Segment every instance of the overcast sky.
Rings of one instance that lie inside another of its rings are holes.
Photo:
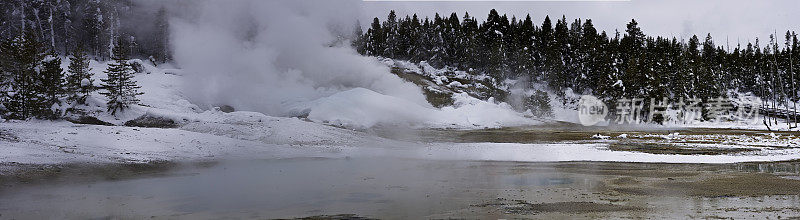
[[[466,11],[482,20],[486,18],[489,10],[495,7],[501,14],[516,15],[519,19],[530,13],[538,27],[546,15],[550,15],[552,19],[565,15],[570,22],[576,18],[590,18],[599,30],[604,30],[611,34],[617,29],[623,33],[626,23],[635,18],[646,35],[674,36],[680,38],[688,38],[695,34],[702,37],[710,32],[719,46],[724,45],[727,38],[732,48],[739,40],[743,45],[757,37],[765,41],[775,29],[782,36],[786,30],[798,30],[800,26],[800,1],[788,0],[763,1],[725,0],[693,1],[687,0],[656,1],[652,0],[608,1],[519,1],[438,1],[434,2],[406,1],[376,2],[368,1],[360,3],[361,11],[359,18],[364,26],[368,26],[374,16],[384,21],[389,10],[395,10],[399,16],[416,13],[421,17],[433,17],[434,13],[449,15],[453,11],[461,18]]]

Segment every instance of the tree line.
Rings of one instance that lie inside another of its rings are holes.
[[[114,115],[138,103],[137,96],[144,93],[138,92],[139,87],[133,79],[134,73],[134,63],[128,61],[128,43],[122,38],[118,38],[112,50],[111,60],[105,72],[107,77],[103,78],[100,86],[95,86],[93,75],[90,71],[90,60],[80,43],[69,55],[69,66],[65,72],[61,66],[62,61],[60,56],[46,46],[46,42],[39,41],[36,32],[33,28],[28,28],[19,35],[11,39],[6,39],[0,42],[0,113],[4,119],[27,119],[31,118],[50,119],[56,119],[69,114],[83,115],[87,99],[91,93],[97,90],[108,100],[106,104],[108,112]]]
[[[133,78],[137,64],[128,60],[133,57],[145,58],[154,65],[170,61],[167,11],[163,7],[146,16],[152,17],[149,24],[125,17],[136,17],[133,13],[143,13],[132,0],[8,0],[0,2],[0,57],[0,115],[7,119],[27,119],[31,118],[54,119],[72,114],[83,115],[89,96],[96,91],[107,99],[107,112],[114,115],[138,103],[139,87]],[[97,86],[93,75],[90,71],[90,60],[111,60],[105,72],[108,76]],[[70,60],[67,70],[62,69],[61,64],[64,57]]]
[[[59,55],[67,55],[72,51],[81,46],[91,58],[98,60],[107,60],[112,58],[114,45],[118,38],[122,38],[129,42],[127,51],[131,57],[150,58],[153,62],[162,63],[170,60],[168,24],[167,20],[168,16],[166,8],[162,7],[155,11],[150,10],[131,0],[4,0],[0,4],[0,39],[10,39],[20,35],[28,29],[34,29],[36,39],[43,42],[42,46]]]
[[[612,107],[619,98],[669,99],[696,98],[706,101],[713,98],[726,96],[728,91],[749,92],[763,98],[797,101],[798,95],[794,86],[793,65],[800,59],[797,53],[798,43],[794,32],[786,31],[782,44],[778,36],[772,35],[767,43],[757,39],[744,45],[737,44],[733,49],[715,43],[710,33],[702,39],[696,35],[687,40],[673,37],[649,36],[642,32],[638,22],[632,19],[627,25],[624,32],[609,33],[597,30],[590,19],[575,19],[570,22],[564,15],[553,22],[548,15],[538,26],[529,15],[521,19],[500,14],[492,8],[485,21],[480,21],[466,13],[461,18],[454,12],[448,18],[437,14],[432,18],[419,18],[416,14],[399,19],[393,10],[383,22],[375,17],[365,33],[357,23],[352,43],[358,52],[365,55],[416,61],[426,61],[437,67],[449,66],[470,71],[474,74],[487,74],[500,80],[525,78],[544,83],[562,98],[568,88],[579,94],[591,94],[599,97]]]

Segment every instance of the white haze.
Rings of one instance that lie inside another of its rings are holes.
[[[329,46],[337,38],[330,33],[344,33],[350,30],[331,30],[335,28],[353,27],[358,12],[357,1],[193,1],[189,8],[181,8],[180,16],[171,20],[171,40],[176,63],[187,71],[186,94],[197,104],[209,106],[220,105],[230,105],[240,110],[256,111],[279,116],[288,115],[294,106],[354,88],[362,87],[379,93],[404,99],[422,106],[430,107],[419,88],[389,73],[388,68],[373,58],[361,56],[348,46]]]
[[[238,110],[255,111],[275,116],[304,116],[313,121],[351,127],[366,128],[381,124],[444,127],[494,127],[530,124],[537,122],[511,109],[509,105],[492,101],[483,101],[461,94],[454,96],[455,106],[438,109],[432,107],[426,100],[419,87],[403,80],[390,72],[388,66],[373,57],[360,56],[347,42],[337,42],[338,36],[350,32],[357,22],[360,1],[193,1],[178,8],[177,17],[171,20],[171,41],[176,64],[184,68],[186,82],[183,91],[193,103],[208,107],[228,104]]]

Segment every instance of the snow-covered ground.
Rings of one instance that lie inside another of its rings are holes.
[[[251,159],[293,157],[312,157],[319,156],[332,157],[347,156],[347,154],[338,154],[346,149],[357,148],[368,148],[379,145],[386,147],[392,146],[396,141],[379,138],[360,132],[313,123],[294,118],[279,118],[266,116],[255,113],[229,113],[215,112],[220,117],[214,120],[188,123],[180,129],[166,128],[148,128],[74,124],[69,122],[33,121],[0,123],[0,163],[47,164],[83,162],[109,163],[119,163],[159,161],[188,161],[244,158]]]
[[[454,95],[456,106],[439,108],[424,107],[362,88],[351,89],[299,106],[297,111],[307,111],[307,119],[291,117],[275,117],[256,112],[239,111],[227,113],[215,108],[205,109],[191,103],[181,91],[182,74],[187,74],[168,66],[157,68],[142,62],[146,70],[142,73],[137,73],[135,79],[142,87],[141,105],[130,109],[115,117],[104,112],[105,98],[96,93],[91,96],[89,106],[84,108],[94,117],[118,125],[144,115],[168,118],[178,123],[179,128],[148,128],[75,124],[64,121],[7,121],[0,124],[0,164],[117,163],[134,163],[165,160],[176,161],[218,160],[240,158],[331,157],[391,157],[446,160],[553,161],[611,161],[644,162],[717,163],[788,160],[800,158],[799,141],[793,137],[764,134],[758,137],[744,136],[703,137],[674,135],[673,139],[709,139],[732,138],[721,145],[763,146],[761,150],[734,154],[712,155],[677,155],[608,150],[613,140],[606,140],[571,143],[525,144],[505,143],[423,143],[382,138],[370,133],[368,127],[385,123],[429,127],[445,127],[462,129],[536,124],[537,122],[512,111],[507,104],[475,99],[463,93]],[[91,65],[97,85],[107,64],[92,61]],[[666,137],[632,137],[630,138],[670,138]]]
[[[312,121],[346,127],[367,128],[377,125],[397,125],[417,127],[456,128],[497,128],[505,126],[517,126],[538,124],[538,121],[526,117],[521,113],[515,112],[507,103],[495,103],[491,101],[483,101],[463,93],[453,94],[454,106],[443,107],[439,109],[421,106],[403,99],[381,94],[364,88],[357,88],[345,91],[301,105],[294,112],[300,112]]]
[[[667,162],[672,163],[729,163],[755,161],[776,161],[800,159],[800,148],[795,148],[800,140],[783,137],[733,137],[723,145],[705,145],[704,147],[723,147],[740,146],[757,147],[759,151],[717,155],[694,155],[656,154],[628,151],[613,151],[608,149],[610,142],[525,144],[509,143],[424,143],[399,141],[381,138],[362,132],[328,126],[292,118],[277,118],[250,113],[246,114],[217,112],[219,120],[192,122],[178,129],[142,128],[117,126],[79,125],[66,122],[34,121],[0,123],[0,163],[43,164],[72,163],[133,163],[155,161],[182,161],[308,157],[394,157],[414,159],[515,161],[538,162],[581,161]],[[689,141],[700,137],[675,135],[679,140]],[[781,149],[773,146],[787,146]]]
[[[0,124],[0,163],[46,164],[80,162],[144,162],[158,160],[198,160],[237,157],[262,158],[267,157],[314,156],[318,153],[335,153],[349,149],[379,147],[385,149],[411,144],[381,138],[350,128],[366,128],[379,124],[398,124],[466,128],[498,127],[504,125],[535,123],[500,104],[486,102],[464,95],[459,100],[459,106],[440,109],[422,106],[362,88],[356,88],[301,105],[298,111],[306,111],[309,118],[274,117],[255,112],[240,111],[227,113],[215,108],[202,108],[188,101],[182,90],[183,74],[190,74],[166,65],[158,68],[140,60],[132,60],[144,66],[144,71],[136,74],[134,78],[142,88],[141,103],[114,116],[105,112],[106,98],[95,91],[87,100],[87,106],[80,107],[89,115],[118,126],[84,125],[61,121],[46,121],[34,120],[22,121],[10,120]],[[173,129],[123,127],[123,123],[145,115],[174,120],[181,127]],[[90,65],[95,85],[100,86],[100,80],[106,76],[107,63],[92,61]],[[68,59],[64,59],[63,67],[68,66]],[[330,125],[345,126],[349,128],[334,127]]]

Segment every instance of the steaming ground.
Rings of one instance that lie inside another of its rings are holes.
[[[268,116],[258,112],[240,111],[225,113],[216,108],[204,109],[189,102],[182,89],[183,77],[189,73],[167,67],[159,68],[143,63],[145,71],[135,76],[146,95],[141,96],[142,104],[115,117],[103,112],[104,97],[94,93],[86,110],[92,116],[117,125],[144,115],[153,117],[169,119],[177,123],[178,128],[149,128],[76,124],[65,121],[8,121],[0,124],[0,163],[8,165],[19,164],[106,163],[144,163],[154,161],[198,161],[236,159],[257,159],[307,157],[384,157],[442,160],[531,161],[607,161],[693,163],[724,163],[789,160],[800,158],[800,142],[792,133],[780,134],[758,132],[714,135],[632,133],[623,135],[619,133],[595,136],[595,131],[574,132],[571,136],[534,129],[510,134],[514,139],[497,139],[510,135],[497,132],[486,135],[477,134],[464,136],[458,132],[508,125],[538,124],[512,112],[507,106],[479,100],[462,95],[454,97],[461,106],[438,109],[422,106],[363,88],[348,90],[304,104],[308,114],[308,119]],[[410,138],[397,138],[390,135],[378,135],[370,126],[384,127],[398,127],[394,133],[419,130],[423,132],[432,128],[455,128],[459,130],[433,130],[453,137],[433,141]],[[96,77],[104,78],[105,63],[91,62]],[[525,141],[526,137],[538,137],[542,135],[552,137],[546,141]],[[414,122],[415,113],[421,113],[425,120]]]
[[[355,22],[352,16],[358,12],[358,1],[319,2],[315,1],[238,1],[234,4],[220,1],[199,1],[189,5],[192,16],[177,17],[171,21],[171,34],[175,61],[192,74],[188,75],[183,86],[189,98],[202,106],[229,105],[241,110],[253,111],[279,116],[290,116],[297,113],[297,107],[315,101],[324,105],[328,99],[354,95],[345,98],[370,98],[378,95],[363,90],[350,91],[361,88],[402,101],[402,104],[414,104],[408,108],[423,108],[430,107],[418,87],[389,73],[389,69],[373,58],[362,56],[336,36],[348,32],[346,27],[351,27]],[[424,112],[403,115],[418,120],[425,120]],[[328,105],[319,108],[332,107]],[[372,106],[358,106],[367,108]]]
[[[674,218],[679,213],[691,218],[764,218],[797,216],[797,161],[800,157],[800,139],[790,132],[743,131],[727,129],[697,130],[676,128],[584,129],[546,125],[491,99],[483,101],[464,93],[453,93],[451,106],[433,108],[418,86],[391,73],[384,60],[360,56],[330,33],[358,8],[351,3],[250,1],[197,1],[190,5],[191,16],[174,19],[170,24],[175,59],[182,69],[165,66],[155,67],[139,60],[145,70],[134,77],[142,87],[141,104],[115,117],[104,112],[105,98],[94,92],[83,110],[109,125],[91,125],[60,121],[7,121],[0,124],[0,216],[7,218],[149,218],[294,217],[323,214],[352,213],[400,219],[475,217],[476,213],[492,218],[628,218],[633,217]],[[79,178],[94,175],[114,178],[146,170],[147,164],[222,164],[148,178],[82,183]],[[23,182],[43,176],[59,176],[75,172],[78,180],[67,178],[38,185],[5,185],[14,178]],[[143,118],[172,122],[163,128],[129,127],[124,123]],[[462,87],[462,83],[432,74],[438,88]],[[106,64],[92,61],[91,66],[96,79],[105,78]],[[575,118],[574,111],[556,110],[555,117]],[[784,172],[780,175],[748,173],[752,170]],[[222,105],[234,106],[238,112],[222,112]],[[742,163],[744,162],[791,161],[786,163]],[[514,162],[560,162],[564,163],[518,163]]]

